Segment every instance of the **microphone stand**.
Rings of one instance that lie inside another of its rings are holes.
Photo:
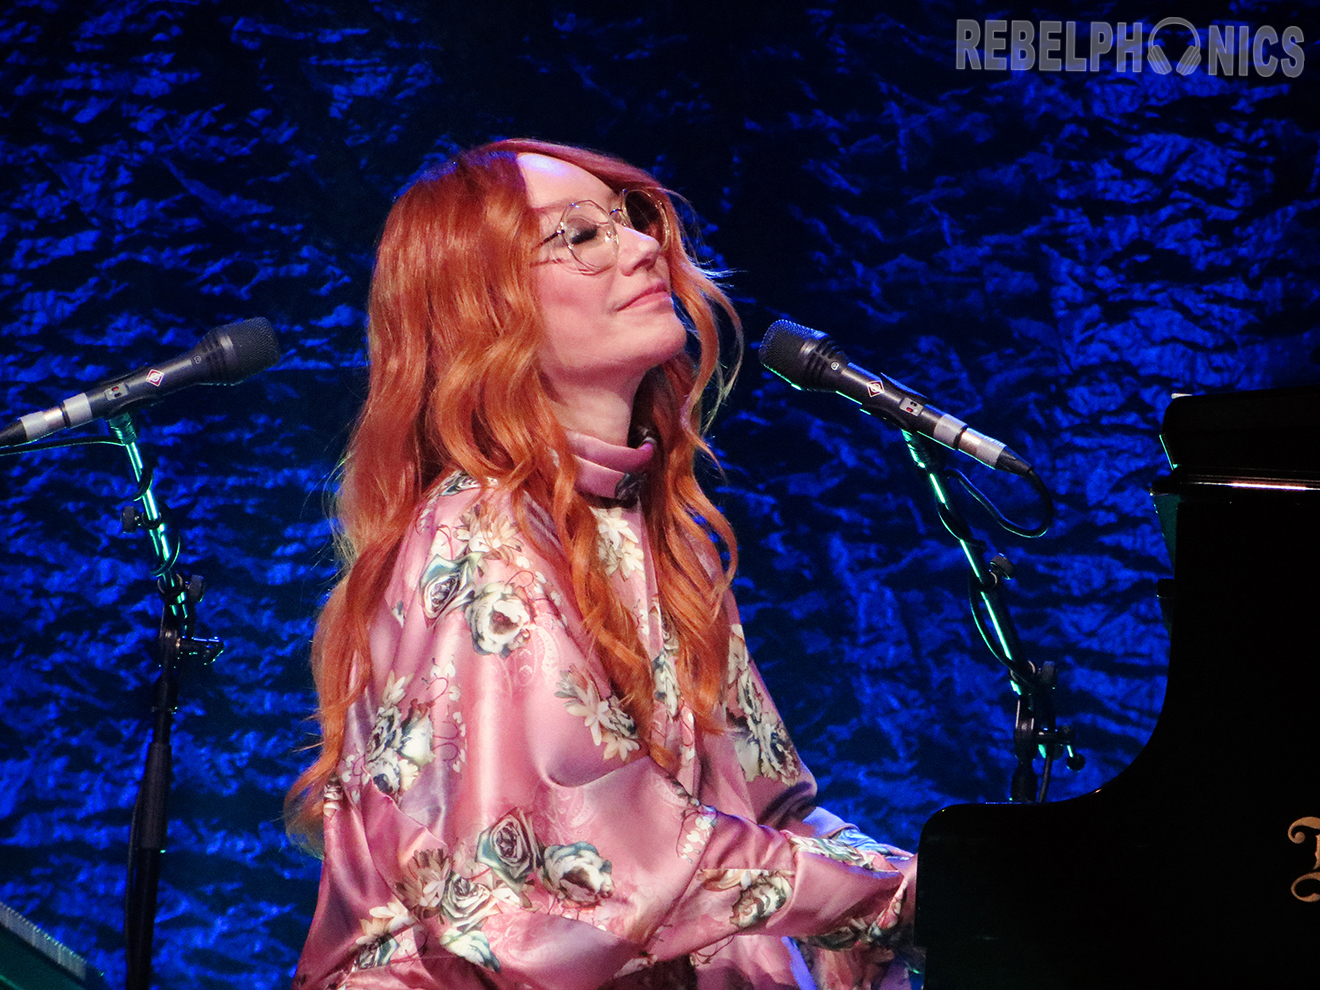
[[[1017,761],[1010,787],[1010,801],[1020,804],[1046,800],[1052,764],[1065,751],[1068,768],[1079,770],[1085,759],[1072,748],[1073,729],[1057,725],[1053,701],[1058,673],[1052,660],[1038,667],[1021,656],[1021,643],[1000,592],[1001,582],[1013,576],[1012,564],[1002,554],[985,561],[986,543],[976,539],[966,521],[951,500],[944,476],[943,448],[926,437],[903,430],[903,435],[915,463],[923,475],[934,497],[938,516],[945,529],[957,540],[969,564],[969,597],[973,618],[987,648],[1008,669],[1011,686],[1017,697],[1013,745]],[[1033,762],[1038,752],[1045,760],[1039,785]]]
[[[151,980],[151,964],[161,860],[165,849],[167,825],[166,806],[172,770],[171,728],[177,703],[181,662],[192,658],[209,665],[224,648],[220,640],[194,637],[196,603],[201,599],[205,584],[198,575],[186,580],[174,571],[181,545],[168,526],[152,490],[153,468],[145,466],[137,446],[138,432],[130,412],[109,418],[107,426],[127,455],[138,487],[132,499],[142,507],[127,506],[120,517],[125,533],[145,528],[150,538],[156,561],[151,572],[163,603],[155,653],[161,668],[153,692],[154,727],[132,820],[125,913],[125,933],[127,953],[127,990],[148,990]]]

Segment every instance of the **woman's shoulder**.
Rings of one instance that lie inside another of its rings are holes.
[[[418,506],[401,548],[400,559],[419,558],[424,561],[439,556],[454,559],[466,555],[484,559],[492,556],[512,560],[526,554],[536,557],[533,548],[543,543],[546,534],[539,531],[545,515],[529,505],[520,513],[514,506],[515,496],[492,480],[480,481],[458,469],[439,478],[427,491]],[[538,527],[537,540],[529,540],[524,527]]]
[[[542,556],[541,544],[529,539],[523,527],[537,524],[530,512],[517,512],[510,492],[491,483],[483,485],[456,473],[441,479],[428,491],[400,548],[387,598],[401,627],[410,608],[418,607],[428,627],[447,614],[464,614],[478,652],[506,654],[527,638],[535,615],[558,615],[565,601],[555,585],[555,571]]]
[[[436,551],[436,541],[450,537],[475,515],[489,514],[497,510],[499,499],[496,489],[458,470],[447,473],[429,487],[413,510],[411,519],[401,539],[396,556],[396,571],[414,571]]]
[[[414,511],[412,522],[406,535],[406,540],[425,543],[440,530],[451,529],[466,519],[479,515],[487,519],[500,518],[512,520],[514,515],[511,497],[492,480],[480,480],[456,468],[442,476],[427,489]]]

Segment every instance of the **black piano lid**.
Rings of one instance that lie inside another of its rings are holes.
[[[1176,512],[1181,498],[1203,486],[1276,487],[1297,481],[1309,488],[1320,485],[1320,384],[1260,390],[1175,396],[1165,411],[1161,439],[1173,474],[1155,480],[1151,490],[1171,563],[1177,562]]]
[[[1244,473],[1277,476],[1320,476],[1320,384],[1227,393],[1176,396],[1166,409],[1161,437],[1172,469],[1195,473],[1220,474]]]

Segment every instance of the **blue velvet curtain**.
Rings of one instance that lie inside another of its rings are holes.
[[[284,838],[279,805],[313,738],[307,652],[315,613],[335,574],[323,501],[364,383],[363,308],[374,242],[392,198],[421,167],[492,136],[529,135],[604,148],[652,169],[689,201],[706,261],[725,270],[754,344],[780,316],[830,332],[858,363],[902,380],[1031,460],[1056,496],[1058,522],[1036,542],[1005,535],[969,504],[973,527],[1018,566],[1006,595],[1029,658],[1061,667],[1058,706],[1090,761],[1083,772],[1056,776],[1055,798],[1082,794],[1118,774],[1144,745],[1161,707],[1168,644],[1153,586],[1170,568],[1147,488],[1164,470],[1158,425],[1171,393],[1267,387],[1319,381],[1320,16],[1311,4],[1197,4],[1199,41],[1211,25],[1303,30],[1301,73],[1137,72],[1106,54],[1093,72],[957,68],[958,20],[1074,20],[1081,48],[1094,21],[1153,24],[1181,9],[1106,2],[1015,11],[978,2],[649,5],[551,1],[538,8],[409,0],[11,0],[0,13],[0,361],[5,417],[46,407],[98,380],[189,348],[209,326],[257,315],[271,319],[286,351],[278,366],[240,386],[182,391],[139,417],[158,490],[185,541],[181,569],[207,577],[202,631],[225,639],[224,656],[184,679],[156,957],[159,987],[285,986],[315,901],[317,865]],[[829,805],[871,833],[912,846],[930,813],[947,804],[1006,798],[1013,696],[966,614],[966,561],[938,524],[899,435],[836,397],[794,392],[750,358],[713,436],[726,472],[708,479],[743,542],[738,592],[752,647]],[[123,982],[121,911],[129,816],[150,724],[151,641],[158,611],[143,538],[120,535],[117,513],[134,492],[120,451],[95,446],[0,459],[0,898]],[[1033,512],[1020,485],[986,480],[1018,516]],[[1174,63],[1191,38],[1171,27],[1160,38]]]

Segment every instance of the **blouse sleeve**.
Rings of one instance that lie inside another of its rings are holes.
[[[868,986],[898,954],[911,965],[921,960],[911,941],[917,855],[875,840],[818,804],[816,780],[801,760],[747,647],[732,595],[725,606],[733,620],[725,704],[728,725],[725,736],[737,759],[721,761],[742,771],[735,786],[746,788],[746,798],[758,822],[789,834],[791,842],[818,855],[800,861],[799,872],[819,869],[824,858],[880,872],[897,870],[903,878],[878,920],[855,914],[833,931],[795,932],[795,939],[819,988]]]
[[[401,548],[386,602],[373,628],[370,688],[351,713],[338,781],[327,795],[326,848],[321,904],[313,928],[324,952],[339,955],[338,971],[388,967],[410,986],[489,985],[460,975],[481,966],[488,982],[565,990],[597,988],[622,969],[699,950],[740,933],[830,937],[892,926],[904,873],[881,855],[850,850],[786,814],[771,824],[704,806],[645,753],[636,727],[619,703],[548,569],[491,498],[463,490],[433,501]],[[313,977],[314,964],[299,969],[309,986],[331,985]]]

